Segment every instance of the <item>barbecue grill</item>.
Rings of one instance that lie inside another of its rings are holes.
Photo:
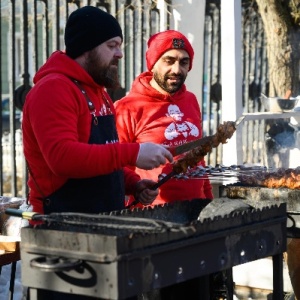
[[[201,221],[197,220],[200,213],[210,200],[201,200],[183,201],[152,207],[130,209],[97,215],[87,214],[63,213],[52,214],[40,226],[21,228],[22,283],[29,287],[31,299],[35,299],[35,289],[42,289],[88,296],[104,299],[123,299],[149,291],[232,268],[234,266],[266,257],[272,256],[274,269],[273,276],[274,293],[273,299],[283,299],[283,289],[282,254],[286,249],[286,204],[268,205],[243,211],[231,213],[222,217],[214,217]]]
[[[220,186],[220,195],[232,199],[242,199],[246,200],[248,204],[250,204],[254,207],[258,208],[270,204],[276,204],[285,203],[287,206],[287,237],[292,238],[300,238],[300,200],[299,202],[300,194],[300,190],[296,189],[280,188],[270,188],[254,186],[248,186],[238,182],[237,183],[226,185]]]

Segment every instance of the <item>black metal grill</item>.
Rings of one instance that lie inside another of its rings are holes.
[[[202,222],[197,220],[199,213],[210,201],[193,200],[195,201],[182,201],[152,208],[125,210],[97,216],[91,215],[81,215],[79,223],[76,215],[69,225],[71,214],[62,214],[59,221],[52,220],[34,228],[22,228],[21,236],[22,276],[25,285],[34,289],[38,288],[85,295],[106,299],[125,299],[134,295],[175,284],[216,272],[229,269],[234,266],[272,255],[277,274],[274,278],[274,290],[273,299],[282,299],[283,291],[282,264],[282,254],[286,248],[286,204],[268,206],[235,213],[221,217],[206,219]],[[51,215],[55,220],[59,214]],[[140,225],[144,228],[137,229]]]

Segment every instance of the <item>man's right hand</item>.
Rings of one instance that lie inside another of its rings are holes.
[[[141,143],[136,163],[136,166],[141,169],[150,170],[154,168],[156,168],[167,163],[167,159],[170,163],[173,162],[173,157],[169,150],[168,151],[166,147],[156,144],[152,143]]]

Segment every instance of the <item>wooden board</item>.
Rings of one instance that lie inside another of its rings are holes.
[[[4,236],[0,236],[0,266],[2,266],[20,260],[20,238],[18,237]]]

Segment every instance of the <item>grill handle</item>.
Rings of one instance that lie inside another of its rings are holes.
[[[77,268],[81,266],[82,264],[82,260],[70,259],[54,256],[42,256],[31,260],[29,265],[33,268],[39,269],[40,271],[49,272],[60,272],[69,271]]]
[[[164,183],[170,179],[175,175],[177,174],[173,171],[170,172],[170,173],[165,176],[155,184],[151,187],[151,190],[156,190],[158,188]]]

